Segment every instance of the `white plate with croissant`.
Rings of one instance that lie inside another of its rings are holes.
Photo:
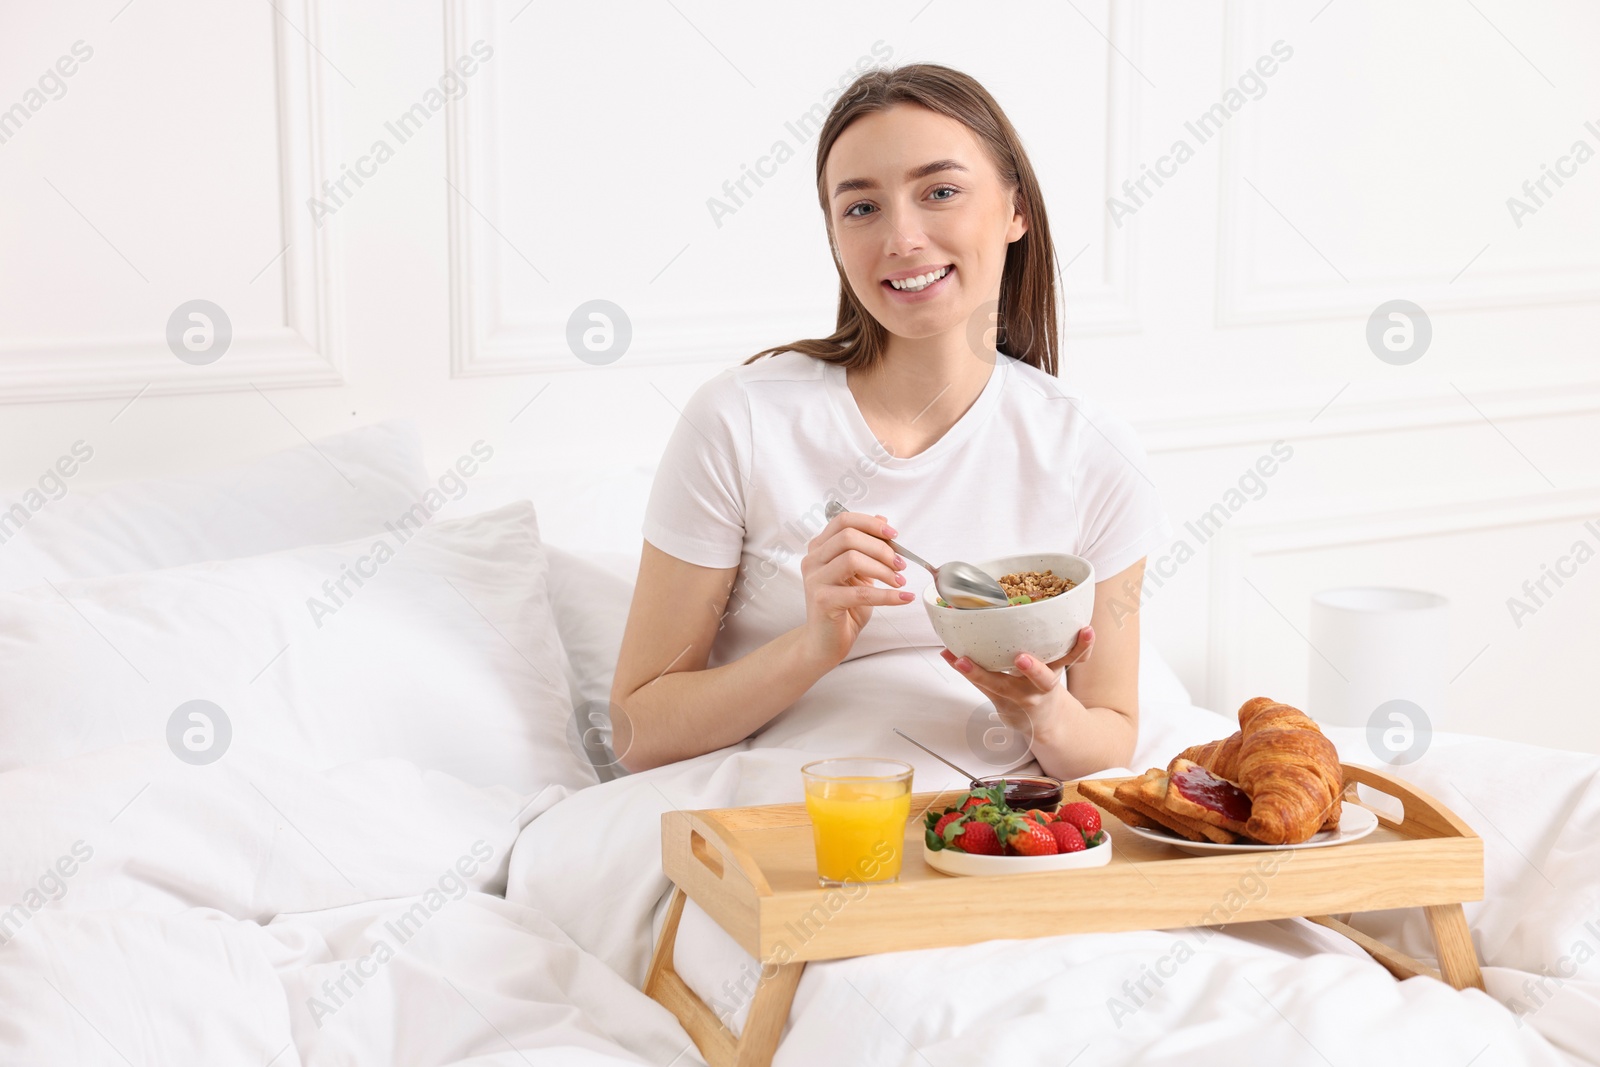
[[[1158,830],[1129,825],[1125,828],[1131,833],[1146,840],[1171,846],[1193,855],[1207,855],[1223,853],[1242,853],[1326,847],[1344,844],[1366,837],[1378,828],[1379,823],[1375,814],[1366,808],[1345,802],[1342,806],[1340,821],[1336,829],[1319,831],[1306,841],[1293,844],[1264,844],[1243,840],[1229,844],[1206,841],[1200,842],[1182,838],[1167,830]]]
[[[1324,847],[1346,844],[1371,834],[1380,825],[1374,812],[1343,800],[1343,772],[1336,749],[1313,720],[1294,707],[1262,696],[1247,701],[1239,711],[1240,730],[1227,738],[1185,749],[1163,769],[1158,767],[1114,785],[1094,780],[1077,783],[1078,793],[1123,821],[1134,835],[1197,855]]]

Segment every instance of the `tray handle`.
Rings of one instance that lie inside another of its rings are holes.
[[[724,876],[725,866],[721,853],[712,847],[698,830],[691,828],[689,832],[690,853],[719,880]]]
[[[1343,799],[1359,803],[1356,786],[1363,785],[1399,801],[1404,811],[1399,822],[1380,812],[1375,812],[1380,824],[1399,831],[1411,837],[1453,837],[1476,838],[1477,834],[1448,808],[1429,794],[1411,784],[1374,768],[1348,763],[1340,763],[1345,785]]]
[[[690,811],[678,813],[684,820],[689,854],[708,876],[718,882],[724,881],[730,871],[749,882],[758,896],[771,896],[770,886],[752,856],[722,824],[707,812]]]

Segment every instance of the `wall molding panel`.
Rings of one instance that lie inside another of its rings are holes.
[[[1258,158],[1260,124],[1248,121],[1224,125],[1219,163],[1219,195],[1216,324],[1223,327],[1367,317],[1377,305],[1399,296],[1413,301],[1432,312],[1536,307],[1600,301],[1600,258],[1576,265],[1501,270],[1465,268],[1486,240],[1505,240],[1505,233],[1462,233],[1461,274],[1453,278],[1450,271],[1429,270],[1401,263],[1383,276],[1351,276],[1348,282],[1333,276],[1332,267],[1326,282],[1296,285],[1266,285],[1257,254],[1262,242],[1253,220],[1268,217],[1270,226],[1283,226],[1245,182]],[[1240,70],[1252,60],[1266,34],[1261,24],[1270,7],[1229,0],[1224,12],[1223,72]]]
[[[227,352],[215,363],[201,367],[182,363],[167,347],[161,321],[153,331],[110,337],[61,337],[0,342],[0,402],[65,401],[148,394],[209,393],[251,388],[341,384],[345,381],[341,261],[337,226],[316,227],[305,205],[327,175],[328,118],[323,91],[325,75],[315,44],[322,35],[321,0],[280,0],[281,16],[273,19],[277,129],[273,131],[278,154],[282,241],[288,246],[272,269],[282,272],[284,294],[283,324],[268,329],[236,330]],[[290,18],[305,36],[285,23]]]
[[[1343,390],[1331,383],[1322,394],[1309,398],[1304,386],[1251,396],[1225,391],[1200,398],[1152,400],[1142,404],[1142,413],[1128,413],[1149,454],[1175,453],[1269,443],[1278,439],[1295,440],[1384,432],[1422,431],[1484,424],[1484,416],[1496,423],[1537,418],[1600,415],[1600,374],[1580,374],[1537,382],[1483,387],[1458,382],[1473,403],[1469,405],[1448,383],[1425,382],[1385,384],[1353,381]]]
[[[502,100],[497,66],[487,63],[478,76],[489,84],[452,100],[447,104],[451,347],[451,377],[540,373],[583,369],[564,345],[567,309],[509,310],[499,306],[500,281],[496,245],[503,239],[492,227],[504,186],[494,130]],[[1115,49],[1138,59],[1142,4],[1112,4],[1107,55],[1105,190],[1096,202],[1102,245],[1098,282],[1068,291],[1062,329],[1066,337],[1130,332],[1138,329],[1134,241],[1118,233],[1103,205],[1114,177],[1137,172],[1139,76]],[[820,323],[814,306],[747,314],[731,313],[710,299],[702,306],[634,322],[634,347],[647,353],[650,366],[693,365],[725,366],[752,353],[750,337],[760,337],[762,345],[809,336],[832,323],[831,309]],[[482,39],[499,51],[502,26],[492,0],[446,0],[445,52],[451,56],[463,54],[472,42]],[[1057,239],[1058,272],[1076,252]]]

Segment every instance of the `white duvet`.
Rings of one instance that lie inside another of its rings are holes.
[[[0,899],[19,902],[0,917],[0,1064],[696,1064],[701,1058],[673,1017],[638,991],[667,887],[659,866],[659,815],[663,810],[795,800],[801,752],[740,747],[574,792],[557,785],[531,796],[474,787],[398,760],[363,761],[325,772],[246,752],[203,768],[181,764],[150,742],[0,774]],[[1487,900],[1467,907],[1490,993],[1458,992],[1428,978],[1397,982],[1350,942],[1301,920],[1240,924],[1227,928],[1048,937],[811,964],[804,972],[777,1064],[1403,1063],[1591,1063],[1600,1009],[1600,850],[1600,758],[1442,734],[1422,762],[1399,771],[1451,805],[1485,837]],[[691,905],[680,929],[677,965],[688,981],[740,1026],[744,999],[736,988],[754,963]],[[1214,735],[1221,718],[1192,707],[1149,707],[1137,764]],[[1422,958],[1433,953],[1420,911],[1359,915],[1355,924]],[[996,938],[1026,937],[1028,918],[995,906]],[[1332,731],[1348,760],[1365,754],[1358,732]],[[919,765],[918,789],[952,784]]]
[[[667,1063],[687,1041],[673,1019],[576,944],[539,910],[502,897],[509,853],[519,831],[568,791],[555,785],[534,796],[474,787],[398,760],[372,760],[318,773],[275,758],[239,753],[207,768],[182,765],[159,743],[133,744],[0,775],[0,898],[17,902],[0,920],[0,1064],[290,1064]]]

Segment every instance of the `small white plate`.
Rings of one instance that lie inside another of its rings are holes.
[[[1112,837],[1106,832],[1104,842],[1078,852],[1040,856],[995,856],[970,854],[951,848],[935,851],[924,845],[923,855],[929,866],[946,874],[960,876],[983,876],[1028,873],[1097,867],[1110,863],[1112,848]]]
[[[1150,841],[1171,846],[1194,855],[1206,855],[1222,853],[1241,853],[1326,847],[1350,843],[1371,834],[1379,825],[1376,815],[1368,809],[1347,801],[1342,804],[1340,823],[1336,829],[1319,832],[1304,842],[1295,844],[1273,845],[1254,843],[1222,844],[1208,841],[1197,842],[1178,837],[1165,831],[1129,826],[1125,827],[1134,835]]]

